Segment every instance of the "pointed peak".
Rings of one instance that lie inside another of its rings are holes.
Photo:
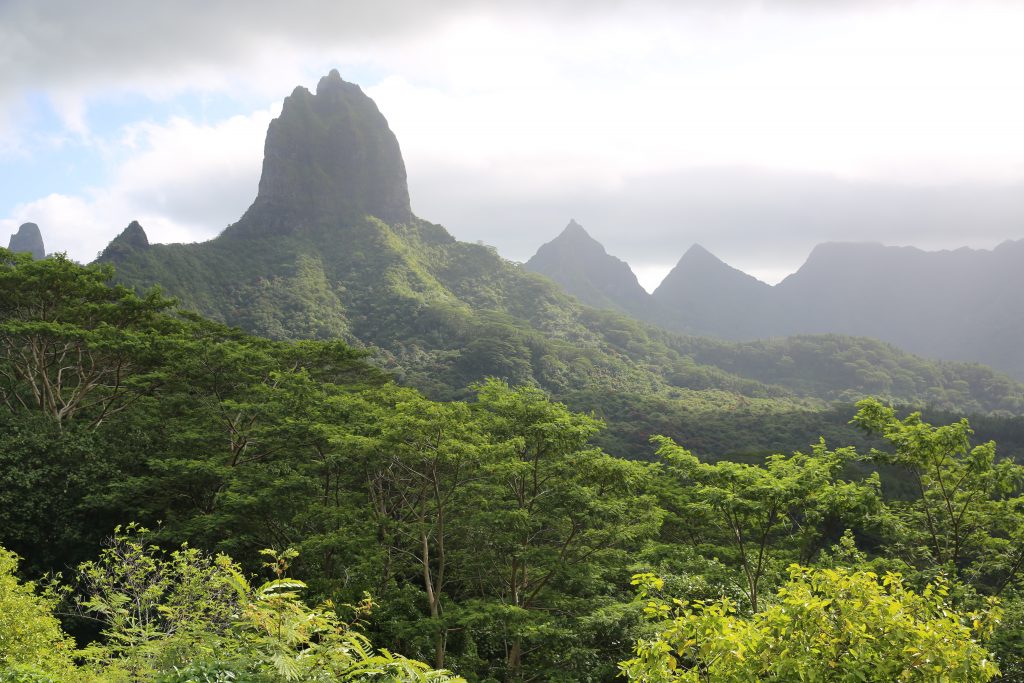
[[[698,243],[694,243],[683,255],[680,259],[679,263],[699,261],[711,261],[725,264],[721,260],[704,247]]]
[[[678,301],[680,297],[694,297],[706,290],[734,290],[738,287],[748,290],[761,291],[770,290],[771,286],[740,270],[726,263],[699,244],[694,243],[685,253],[653,293],[653,297],[667,302]]]
[[[140,223],[134,219],[116,239],[124,241],[125,243],[137,248],[144,248],[149,246],[148,237]]]
[[[321,97],[335,93],[340,93],[346,89],[358,91],[361,93],[361,89],[357,85],[344,81],[337,69],[332,69],[328,74],[319,80],[316,90],[316,96]]]
[[[133,220],[121,233],[110,242],[100,255],[99,260],[116,260],[126,254],[136,250],[144,250],[150,246],[148,238],[143,228],[137,221]]]
[[[560,236],[571,237],[583,237],[592,239],[590,235],[586,231],[575,219],[570,219],[570,221],[563,230]]]
[[[371,215],[392,225],[412,221],[405,167],[397,139],[374,102],[357,85],[344,81],[336,69],[319,80],[315,95],[304,88],[297,88],[284,102],[280,115],[270,123],[266,138],[262,173],[257,198],[247,214],[228,231],[236,235],[290,230],[299,225],[324,221],[339,225]]]

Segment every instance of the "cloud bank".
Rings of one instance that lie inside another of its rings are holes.
[[[155,241],[205,240],[240,215],[255,194],[263,136],[275,104],[297,84],[311,85],[332,66],[365,88],[389,120],[406,154],[414,211],[450,227],[459,238],[489,242],[510,258],[524,259],[574,216],[618,255],[648,273],[666,269],[695,240],[737,266],[775,280],[820,241],[843,239],[938,247],[988,245],[1024,233],[1024,69],[1024,7],[1008,2],[829,2],[718,0],[687,2],[526,2],[500,6],[480,0],[454,0],[439,7],[409,0],[377,2],[138,3],[7,0],[0,9],[0,170],[11,173],[39,135],[77,139],[78,152],[109,160],[105,177],[92,184],[22,198],[0,209],[0,228],[36,220],[50,244],[86,261],[132,218],[140,220]],[[100,120],[126,92],[153,104],[138,120]],[[39,131],[32,98],[48,101],[61,128]],[[213,116],[196,110],[195,100],[223,99]]]

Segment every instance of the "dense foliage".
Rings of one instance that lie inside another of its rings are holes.
[[[248,681],[254,683],[281,681],[407,681],[420,683],[463,680],[386,650],[376,651],[354,625],[340,621],[331,604],[310,608],[298,599],[304,583],[284,575],[294,550],[279,554],[267,549],[276,578],[254,587],[227,556],[212,557],[185,546],[168,554],[144,543],[137,534],[146,530],[133,528],[116,533],[97,561],[81,564],[78,573],[84,589],[76,607],[102,625],[103,639],[75,652],[53,616],[46,597],[34,595],[32,584],[19,584],[12,575],[13,555],[2,549],[0,606],[5,620],[0,626],[0,680],[21,683],[72,683],[150,681],[185,683],[200,681]],[[366,602],[356,608],[356,618],[368,609]]]
[[[906,588],[899,574],[889,573],[880,578],[872,572],[853,572],[843,569],[815,569],[791,565],[789,581],[780,588],[771,606],[748,617],[740,616],[727,598],[712,603],[654,600],[650,593],[663,585],[657,578],[637,576],[648,614],[660,619],[657,637],[639,643],[636,657],[621,665],[629,679],[648,683],[678,681],[735,683],[766,680],[797,681],[990,681],[1000,672],[982,642],[991,636],[1000,616],[997,606],[963,615],[952,610],[946,583],[928,584],[920,594]]]
[[[467,399],[466,387],[489,376],[539,386],[577,410],[596,411],[608,424],[608,443],[619,454],[638,459],[648,458],[647,435],[660,432],[686,442],[701,454],[798,448],[821,432],[791,428],[777,415],[812,413],[821,425],[832,401],[850,403],[868,394],[899,403],[972,413],[1019,414],[1024,408],[1024,386],[982,366],[925,360],[871,339],[829,335],[745,343],[736,343],[672,334],[619,313],[583,306],[549,280],[505,260],[485,246],[455,241],[441,226],[417,219],[391,225],[372,218],[326,216],[302,221],[301,227],[265,234],[252,231],[260,220],[276,226],[276,213],[263,218],[252,213],[214,240],[202,244],[133,246],[115,241],[105,258],[118,266],[118,280],[141,291],[158,283],[188,308],[211,318],[272,339],[340,339],[373,352],[373,359],[401,381],[435,399]],[[703,443],[694,443],[690,424],[697,413],[730,413],[737,418],[787,432],[778,439],[759,429],[733,429],[726,423],[700,430]],[[848,417],[824,425],[838,430]]]
[[[108,287],[110,268],[3,255],[0,277],[9,306],[0,311],[0,364],[5,400],[0,418],[0,601],[0,680],[149,680],[172,681],[283,680],[429,678],[445,668],[471,681],[614,681],[624,670],[642,679],[686,643],[643,617],[647,600],[635,601],[631,575],[657,575],[688,626],[741,639],[753,671],[765,671],[798,636],[846,647],[832,630],[795,630],[785,623],[798,606],[800,623],[833,623],[855,593],[871,608],[857,611],[870,632],[896,605],[905,648],[926,646],[934,635],[958,646],[942,665],[991,674],[995,664],[1009,681],[1024,674],[1024,646],[1020,634],[1024,468],[997,456],[993,444],[974,445],[966,421],[934,427],[917,414],[905,416],[877,401],[861,402],[853,426],[865,448],[835,448],[819,441],[802,452],[736,461],[702,458],[685,449],[686,435],[674,432],[647,446],[650,463],[616,457],[615,437],[601,442],[601,419],[571,410],[531,384],[489,378],[467,386],[461,400],[437,401],[393,382],[361,352],[339,341],[274,341],[174,310],[166,298]],[[699,396],[725,426],[738,395],[714,390]],[[861,640],[862,662],[914,660],[873,649]],[[63,571],[65,589],[33,587],[51,571]],[[765,410],[764,426],[801,414]],[[260,588],[267,562],[276,573]],[[48,400],[36,400],[38,386],[48,386]],[[676,652],[677,666],[698,658]],[[626,400],[610,391],[604,406]],[[700,438],[699,419],[685,423]],[[26,559],[16,571],[13,552]]]

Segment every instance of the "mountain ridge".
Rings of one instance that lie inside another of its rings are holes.
[[[289,180],[284,185],[270,184],[270,198],[258,196],[239,221],[208,242],[176,245],[148,244],[142,226],[128,226],[98,260],[115,264],[117,281],[141,290],[158,284],[186,308],[254,333],[276,339],[339,338],[371,351],[376,362],[400,380],[438,399],[470,396],[469,385],[489,375],[540,386],[571,405],[591,408],[610,421],[609,438],[629,445],[624,453],[648,453],[647,436],[656,430],[683,437],[699,411],[742,409],[762,418],[780,412],[824,410],[827,402],[872,393],[902,401],[978,411],[1024,410],[1024,389],[986,370],[926,363],[858,339],[810,352],[827,371],[812,381],[791,370],[785,349],[746,350],[726,343],[674,335],[624,314],[583,305],[553,281],[505,259],[486,246],[457,241],[443,227],[404,212],[404,172],[394,160],[401,153],[385,120],[358,87],[332,87],[326,100],[339,114],[307,116],[317,95],[299,95],[299,106],[285,106],[270,130],[290,131],[286,136],[268,134],[263,173]],[[382,140],[381,163],[356,164],[341,139]],[[342,196],[325,199],[311,209],[306,195],[292,192],[294,173],[309,174],[311,185]],[[382,177],[393,186],[364,198],[357,189]],[[397,207],[402,220],[390,222],[365,211]],[[904,371],[881,376],[869,370],[889,362]],[[569,226],[567,238],[584,239],[583,226]],[[652,410],[639,414],[627,406],[653,404]],[[295,161],[312,155],[315,163],[308,167]],[[772,383],[755,379],[751,364]],[[278,149],[278,144],[298,146],[298,150]],[[612,258],[597,244],[596,255]],[[863,361],[852,372],[847,366],[853,361]],[[367,114],[352,117],[353,108]]]
[[[742,341],[811,334],[842,334],[875,338],[934,359],[987,364],[1024,381],[1024,304],[1012,293],[1024,285],[1024,239],[1004,241],[992,249],[961,248],[931,251],[912,246],[890,246],[877,242],[825,242],[815,246],[799,269],[773,286],[725,263],[700,244],[692,245],[649,297],[640,304],[625,300],[607,302],[597,294],[607,284],[592,276],[586,283],[566,286],[565,279],[575,266],[570,260],[541,270],[582,301],[625,312],[638,319],[678,332]],[[959,326],[950,321],[951,312],[961,316]],[[904,306],[896,305],[901,299],[912,303]]]

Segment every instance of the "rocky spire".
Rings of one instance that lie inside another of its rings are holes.
[[[250,210],[229,232],[273,231],[311,219],[331,218],[350,219],[371,215],[390,223],[406,222],[412,217],[404,162],[395,136],[375,104],[358,86],[344,81],[335,69],[318,83],[315,95],[301,86],[285,99],[280,116],[271,122],[266,139],[264,160],[258,196]]]
[[[29,222],[21,225],[16,233],[11,235],[9,243],[8,249],[14,252],[30,252],[35,259],[41,259],[45,257],[45,251],[41,233],[36,223]]]

